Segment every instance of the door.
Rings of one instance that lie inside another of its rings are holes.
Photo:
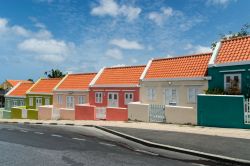
[[[108,93],[108,107],[118,107],[118,93]]]
[[[36,98],[36,108],[37,108],[42,105],[42,98]]]
[[[177,105],[177,89],[175,88],[166,88],[165,91],[165,104],[168,105]]]

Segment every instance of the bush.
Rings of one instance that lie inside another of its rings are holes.
[[[211,94],[224,95],[226,94],[223,89],[219,88],[215,88],[211,89],[205,90],[205,94]]]

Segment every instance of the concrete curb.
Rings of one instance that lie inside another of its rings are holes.
[[[182,148],[169,145],[166,145],[153,142],[142,139],[126,134],[110,129],[109,129],[105,127],[93,125],[76,125],[72,123],[53,123],[33,122],[29,122],[23,121],[25,122],[9,121],[2,121],[0,124],[2,123],[6,124],[10,123],[11,124],[24,124],[43,125],[54,125],[52,126],[59,125],[77,126],[94,127],[103,131],[116,135],[131,141],[141,144],[145,146],[161,149],[166,150],[187,154],[204,158],[220,161],[225,162],[232,164],[248,165],[250,166],[250,160],[239,159],[225,156],[202,152],[199,151]]]
[[[221,161],[233,164],[248,165],[250,165],[250,161],[248,160],[234,158],[225,156],[202,152],[194,150],[187,149],[173,146],[156,143],[152,142],[142,139],[126,134],[104,127],[98,126],[94,126],[94,127],[99,129],[110,133],[124,138],[137,143],[141,144],[145,146],[161,149],[177,152],[191,155],[200,157],[214,160]]]

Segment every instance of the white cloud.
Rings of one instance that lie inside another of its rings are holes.
[[[113,0],[100,0],[100,2],[99,6],[94,7],[91,11],[91,15],[102,16],[108,15],[114,17],[121,15],[119,16],[123,16],[127,17],[128,20],[131,21],[137,18],[141,12],[141,9],[137,7],[135,7],[124,5],[121,6],[118,4]]]
[[[114,48],[115,49],[111,49],[107,50],[105,55],[108,57],[118,60],[124,59],[123,58],[122,52],[118,49]]]
[[[148,16],[149,19],[153,21],[158,25],[162,25],[164,21],[173,16],[174,14],[174,10],[170,7],[166,7],[168,8],[161,8],[161,11],[159,12],[150,12]]]
[[[144,46],[136,41],[129,41],[125,39],[114,39],[110,41],[110,44],[117,46],[123,49],[134,49],[139,50],[144,49]]]
[[[31,54],[36,56],[34,57],[36,60],[40,60],[46,62],[55,63],[59,63],[65,60],[68,56],[71,50],[74,46],[75,45],[65,43],[64,41],[60,41],[53,39],[49,39],[45,40],[32,38],[33,39],[28,39],[18,44],[18,48],[22,51],[28,52],[29,53],[33,53]]]
[[[131,61],[133,63],[137,63],[139,61],[135,58],[132,58]]]
[[[199,45],[193,45],[189,43],[188,44],[187,43],[185,47],[184,45],[184,50],[188,50],[190,54],[191,53],[204,53],[211,52],[212,51],[210,47]]]
[[[5,28],[8,23],[7,19],[1,18],[0,16],[0,29]]]
[[[62,54],[67,52],[68,50],[66,43],[62,41],[57,41],[53,39],[46,40],[42,40],[36,39],[32,38],[34,39],[29,39],[25,40],[17,46],[21,50],[38,53],[45,54],[49,53],[56,54]]]
[[[206,5],[211,6],[211,5],[216,6],[221,6],[226,7],[230,2],[234,2],[238,0],[207,0]]]

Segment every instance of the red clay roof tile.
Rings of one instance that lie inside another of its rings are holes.
[[[203,53],[205,54],[201,54],[185,56],[170,58],[154,59],[151,64],[145,76],[145,79],[164,78],[176,78],[197,77],[202,77],[206,76],[208,64],[212,53]]]
[[[138,85],[140,77],[145,68],[145,65],[141,65],[143,66],[131,66],[119,67],[115,67],[105,68],[101,75],[100,76],[97,80],[95,84],[96,85]]]
[[[31,86],[35,83],[29,83],[23,82],[25,83],[20,83],[14,90],[10,92],[11,93],[7,95],[9,96],[23,97],[25,96],[28,89],[32,87]]]
[[[218,54],[215,61],[216,64],[233,62],[248,61],[250,60],[250,36],[245,36],[247,37],[242,37],[226,40],[225,40],[221,42],[221,46],[219,50]]]
[[[81,74],[69,74],[57,88],[57,90],[88,90],[89,84],[92,80],[95,77],[96,73],[83,73]]]
[[[13,87],[17,85],[19,82],[30,83],[32,82],[25,80],[7,80],[7,82],[13,86]]]
[[[38,93],[36,94],[43,93],[52,93],[52,92],[55,87],[61,80],[61,78],[49,78],[47,79],[42,79],[37,82],[36,83],[30,90],[29,92],[34,93]]]

